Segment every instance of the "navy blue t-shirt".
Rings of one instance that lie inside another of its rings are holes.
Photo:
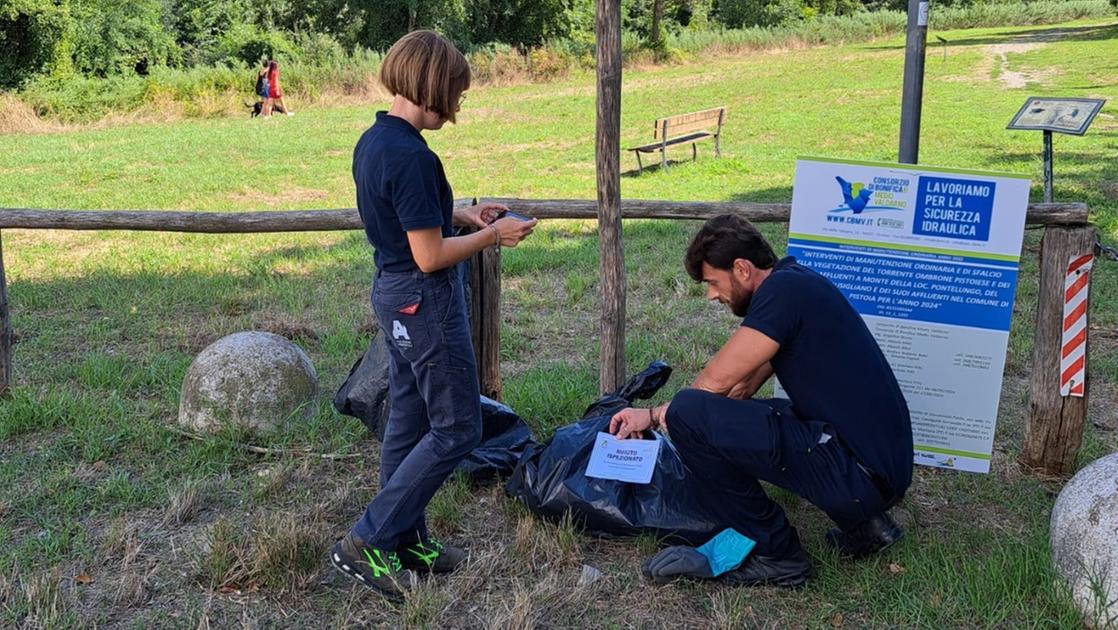
[[[441,162],[417,129],[405,120],[382,111],[376,113],[376,121],[362,136],[355,147],[352,168],[356,189],[357,206],[369,241],[374,246],[374,261],[378,269],[386,271],[409,271],[418,269],[405,232],[441,226],[443,237],[452,236],[453,196]]]
[[[864,464],[887,479],[899,494],[912,482],[913,444],[908,407],[891,368],[861,317],[832,283],[816,272],[798,264],[792,256],[778,262],[754,294],[742,325],[757,330],[781,345],[770,362],[781,384],[787,392],[797,416],[802,419],[829,423],[840,438]]]

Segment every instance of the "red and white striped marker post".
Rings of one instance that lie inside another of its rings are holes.
[[[1065,277],[1065,282],[1060,372],[1060,394],[1065,397],[1070,396],[1081,397],[1085,396],[1088,287],[1090,272],[1093,265],[1093,254],[1070,257]]]

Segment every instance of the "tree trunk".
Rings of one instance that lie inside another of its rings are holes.
[[[662,44],[662,32],[661,28],[664,8],[664,0],[654,0],[651,26],[650,43],[653,49],[659,49]]]

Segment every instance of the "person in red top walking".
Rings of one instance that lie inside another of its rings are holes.
[[[271,60],[268,65],[267,77],[268,87],[268,97],[265,101],[263,116],[270,116],[274,107],[278,104],[280,112],[285,112],[289,117],[294,114],[286,105],[283,99],[283,94],[278,67],[278,62]]]

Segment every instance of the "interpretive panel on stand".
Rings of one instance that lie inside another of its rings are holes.
[[[1022,176],[906,165],[808,158],[797,161],[787,253],[831,280],[863,317],[889,361],[911,409],[917,463],[984,473],[989,469],[1016,286],[1030,182]],[[867,383],[864,395],[873,396],[873,383]]]

